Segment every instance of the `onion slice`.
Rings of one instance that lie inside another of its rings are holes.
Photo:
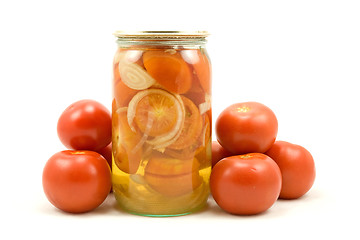
[[[119,114],[123,112],[126,112],[128,108],[129,107],[121,107],[117,109],[116,108],[116,113]]]
[[[205,94],[205,102],[204,102],[200,104],[199,105],[199,109],[200,115],[202,115],[211,109],[211,96],[209,94]]]
[[[132,62],[130,62],[124,58],[120,60],[118,67],[120,75],[121,78],[124,84],[130,88],[136,90],[142,90],[147,89],[153,85],[156,82],[155,79],[150,76],[147,72],[147,71],[137,64]]]
[[[137,144],[132,150],[133,153],[136,153],[143,145],[146,141],[148,137],[148,133],[150,130],[153,124],[153,120],[152,118],[148,118],[148,119],[145,131],[139,142]]]

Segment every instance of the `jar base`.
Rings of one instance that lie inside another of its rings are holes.
[[[205,201],[205,203],[197,207],[186,212],[178,213],[165,214],[147,213],[142,213],[131,211],[127,209],[122,208],[122,210],[126,211],[127,213],[140,216],[151,217],[160,217],[158,218],[167,217],[172,217],[183,216],[195,213],[200,211],[206,207],[207,205],[207,201]]]
[[[185,194],[177,196],[166,196],[156,191],[146,184],[144,182],[142,175],[131,175],[125,174],[121,177],[118,178],[123,181],[118,184],[113,181],[113,192],[118,206],[124,211],[136,215],[154,217],[166,217],[187,215],[199,211],[207,205],[207,201],[210,194],[210,189],[208,180],[210,175],[211,168],[209,167],[200,170],[199,174],[204,179],[198,187]]]
[[[142,216],[155,217],[165,217],[180,216],[187,215],[192,213],[197,212],[206,207],[208,198],[210,194],[209,188],[208,184],[204,183],[193,192],[183,196],[177,198],[171,199],[167,199],[157,198],[156,199],[154,195],[153,198],[139,198],[139,196],[131,198],[122,192],[118,191],[117,187],[113,188],[114,194],[117,204],[122,210],[131,214]]]

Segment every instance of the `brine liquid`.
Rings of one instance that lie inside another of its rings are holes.
[[[117,201],[124,210],[134,214],[152,216],[172,216],[189,214],[202,208],[206,205],[209,194],[209,180],[211,167],[209,166],[200,170],[199,175],[203,182],[195,189],[185,194],[178,196],[167,196],[160,193],[147,184],[144,178],[144,168],[147,162],[145,159],[141,165],[138,172],[135,174],[129,174],[121,171],[114,163],[112,167],[113,175],[113,192]]]
[[[206,204],[209,193],[209,181],[211,168],[211,76],[209,60],[204,49],[169,49],[163,48],[151,49],[141,48],[123,49],[119,48],[114,59],[114,79],[113,83],[114,97],[112,105],[113,191],[117,201],[124,210],[134,214],[152,216],[163,216],[184,215],[200,209]]]

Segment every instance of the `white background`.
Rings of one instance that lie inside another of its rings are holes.
[[[0,36],[1,171],[0,175],[1,193],[1,239],[35,238],[40,239],[72,239],[76,237],[110,239],[184,239],[232,237],[239,239],[289,238],[304,239],[327,238],[360,239],[358,218],[360,211],[358,194],[359,190],[360,100],[359,92],[360,68],[360,2],[344,0],[260,1],[179,1],[65,1],[4,1],[0,3]],[[263,214],[248,217],[232,215],[222,212],[212,200],[204,211],[187,216],[171,218],[152,218],[129,215],[116,208],[112,197],[92,213],[77,215],[63,213],[50,204],[43,193],[41,181],[42,169],[51,154],[65,149],[57,138],[56,125],[59,115],[71,103],[84,98],[95,99],[110,108],[111,98],[111,65],[116,46],[112,33],[116,30],[207,30],[212,34],[208,39],[208,49],[213,65],[213,120],[217,118],[222,109],[235,102],[259,101],[271,108],[278,117],[279,125],[278,139],[302,145],[312,153],[317,166],[317,178],[311,191],[301,199],[290,201],[277,201],[273,207]]]

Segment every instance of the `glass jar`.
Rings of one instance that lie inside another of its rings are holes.
[[[149,31],[144,32],[116,32],[118,48],[113,61],[113,91],[112,114],[113,191],[116,199],[123,210],[134,214],[152,216],[169,216],[184,215],[198,210],[205,206],[209,195],[209,182],[211,167],[211,68],[209,59],[205,48],[207,32]]]

